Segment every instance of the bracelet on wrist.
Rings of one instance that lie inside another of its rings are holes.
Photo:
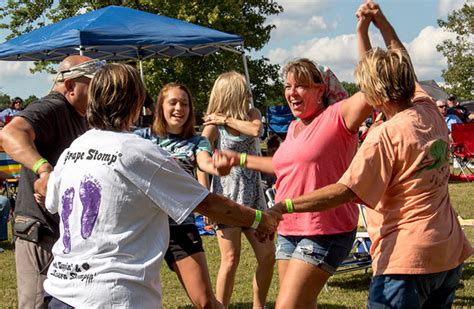
[[[294,212],[294,208],[293,201],[290,199],[288,198],[284,200],[286,206],[287,212],[288,213],[292,213]]]
[[[245,166],[247,159],[247,153],[244,152],[240,154],[240,167],[245,168]]]
[[[40,167],[44,164],[49,163],[45,158],[40,158],[33,166],[31,170],[34,172],[32,173],[38,174],[38,171]]]
[[[257,229],[257,228],[259,225],[262,219],[262,211],[260,210],[256,210],[255,215],[255,219],[252,225],[251,226],[252,229]]]

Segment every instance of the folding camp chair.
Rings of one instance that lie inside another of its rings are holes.
[[[5,152],[0,151],[0,171],[8,176],[5,180],[2,174],[4,181],[0,185],[0,195],[4,196],[8,199],[6,205],[7,207],[2,210],[0,214],[0,240],[4,240],[8,238],[7,224],[14,210],[15,203],[17,192],[18,182],[18,178],[20,171],[21,166],[17,162],[12,160]]]
[[[18,184],[18,178],[20,174],[21,165],[17,162],[11,159],[9,155],[2,151],[0,151],[0,172],[2,172],[9,175],[11,177],[6,178],[1,185],[0,194],[10,198],[11,202],[13,207],[14,201],[16,197]]]
[[[277,106],[273,106],[267,107],[266,114],[267,112],[267,124],[268,134],[272,133],[278,135],[282,139],[284,139],[288,130],[289,124],[295,119],[288,105],[279,105]]]
[[[460,169],[459,174],[454,171],[450,176],[451,181],[452,180],[474,182],[474,123],[469,123],[465,124],[453,124],[451,130],[451,135],[453,142],[450,146],[451,156],[453,160],[453,166]]]
[[[352,271],[361,270],[367,270],[371,265],[372,260],[370,254],[370,250],[371,242],[367,232],[367,222],[366,222],[364,206],[362,204],[358,204],[360,219],[359,221],[364,229],[364,231],[358,231],[352,247],[351,251],[347,257],[339,267],[336,272],[336,274],[344,273]]]

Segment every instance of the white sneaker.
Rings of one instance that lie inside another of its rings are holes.
[[[0,253],[4,252],[5,250],[4,249],[0,247]]]

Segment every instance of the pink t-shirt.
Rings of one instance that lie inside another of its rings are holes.
[[[424,274],[446,271],[456,267],[472,254],[473,250],[461,228],[451,204],[448,191],[449,168],[448,159],[448,131],[443,119],[431,99],[424,97],[415,99],[415,106],[398,113],[388,121],[373,129],[368,135],[347,171],[339,182],[349,187],[367,206],[368,233],[372,241],[371,251],[374,275],[389,274]]]
[[[294,198],[338,181],[349,165],[357,149],[357,134],[349,131],[346,127],[340,111],[340,102],[330,106],[312,121],[310,125],[295,138],[294,133],[295,126],[300,120],[293,121],[289,128],[286,138],[273,157],[273,167],[277,177],[276,188],[276,203],[286,198]],[[354,204],[349,203],[337,208],[322,212],[316,212],[285,214],[278,228],[278,232],[282,235],[291,236],[305,236],[333,234],[351,231],[356,227],[358,216],[358,209]]]

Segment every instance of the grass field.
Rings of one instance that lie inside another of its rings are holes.
[[[344,274],[339,274],[331,278],[327,289],[322,292],[319,298],[319,308],[365,308],[368,288],[370,283],[371,272],[357,271]],[[255,260],[251,249],[247,242],[243,239],[243,251],[236,279],[231,308],[252,308],[252,278],[255,267]],[[0,254],[0,308],[16,308],[16,288],[13,247],[7,242],[0,242],[0,246],[7,250]],[[193,308],[175,275],[164,264],[161,275],[162,283],[164,308]],[[459,215],[465,218],[474,219],[474,184],[462,183],[450,184],[450,191],[453,204]],[[474,256],[466,262],[462,282],[457,292],[454,307],[459,308],[469,308],[474,307]],[[212,280],[215,282],[220,259],[217,241],[214,237],[204,237],[204,243]],[[268,308],[273,308],[278,290],[278,276],[276,271],[268,297]],[[474,241],[474,227],[465,227],[465,231],[472,244]]]

